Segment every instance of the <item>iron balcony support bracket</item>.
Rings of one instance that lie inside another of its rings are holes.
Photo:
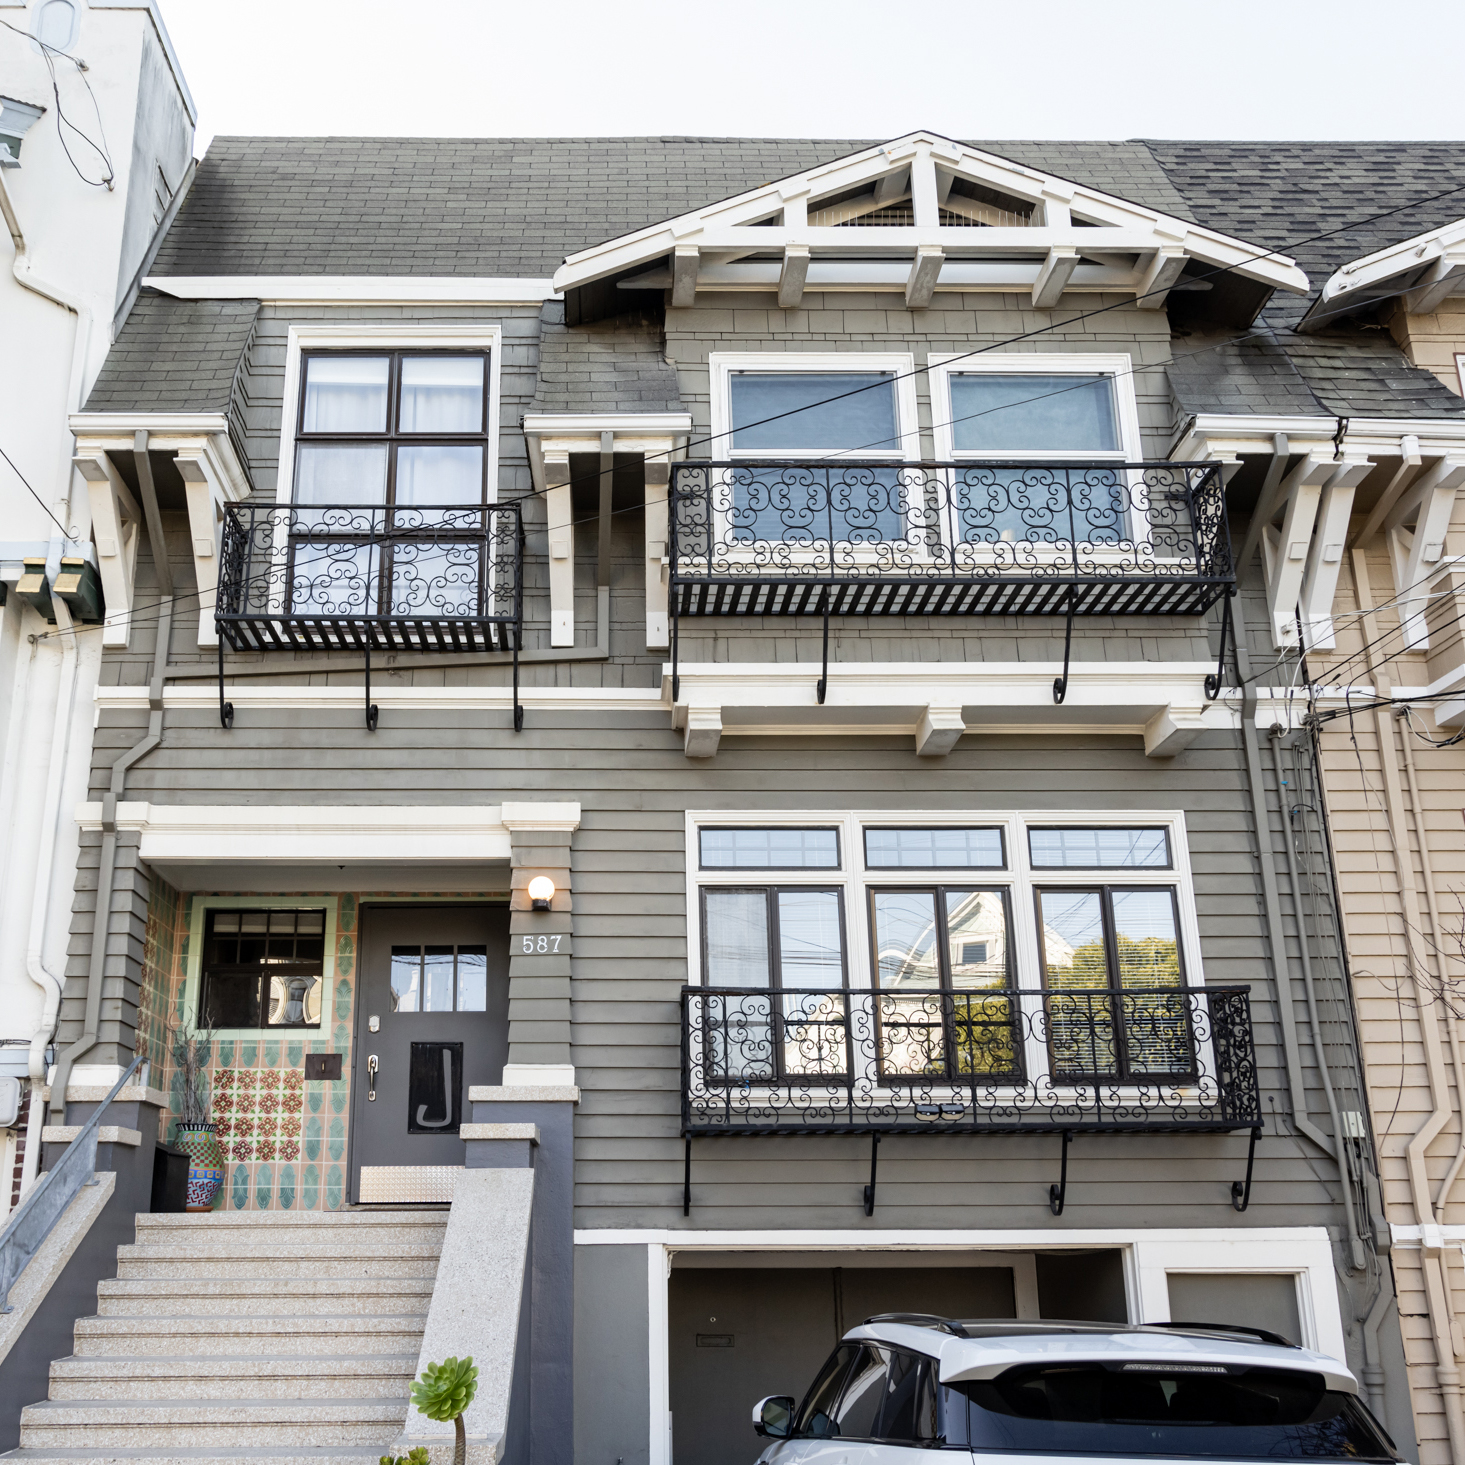
[[[364,642],[365,659],[364,663],[365,677],[365,722],[368,731],[375,732],[378,725],[379,709],[371,700],[371,629],[369,624],[365,627]]]
[[[1060,1182],[1050,1185],[1049,1204],[1050,1211],[1055,1217],[1063,1214],[1066,1196],[1069,1142],[1071,1138],[1071,1131],[1064,1130],[1062,1134],[1062,1144]]]
[[[520,702],[519,693],[520,659],[520,638],[516,633],[514,642],[513,657],[513,725],[516,732],[522,731],[524,722],[524,710]]]
[[[1253,1128],[1250,1133],[1245,1177],[1244,1181],[1233,1181],[1231,1187],[1231,1203],[1236,1211],[1243,1212],[1248,1208],[1252,1184],[1255,1154],[1260,1128]]]
[[[816,689],[818,705],[824,705],[826,699],[829,657],[829,623],[831,587],[825,585],[821,597],[823,624],[822,653],[822,671]]]
[[[1216,673],[1207,675],[1204,682],[1206,700],[1214,701],[1218,696],[1224,682],[1225,674],[1227,644],[1233,633],[1231,602],[1235,587],[1228,587],[1224,597],[1219,651],[1217,669]]]
[[[221,726],[227,730],[232,728],[234,717],[234,708],[232,702],[225,699],[224,686],[224,637],[219,633],[218,646],[219,711]],[[218,628],[216,622],[216,633]]]
[[[1063,665],[1062,675],[1054,680],[1053,697],[1055,704],[1062,704],[1065,700],[1069,677],[1070,658],[1075,602],[1075,590],[1071,585],[1068,590]]]
[[[690,1217],[691,1189],[691,1155],[692,1139],[688,1134],[685,1138],[684,1161],[683,1207],[683,1217]]]
[[[870,1181],[863,1191],[864,1213],[867,1218],[873,1216],[876,1196],[878,1150],[881,1136],[876,1130],[871,1135]]]

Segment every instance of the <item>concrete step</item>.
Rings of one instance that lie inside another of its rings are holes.
[[[148,1254],[149,1248],[118,1246],[118,1279],[153,1277],[230,1279],[234,1278],[293,1279],[309,1277],[404,1278],[435,1276],[441,1249],[435,1246],[351,1250],[302,1248],[287,1254],[271,1253],[218,1256]]]
[[[257,1465],[376,1465],[384,1450],[390,1447],[389,1441],[381,1445],[342,1446],[224,1447],[194,1449],[172,1448],[161,1450],[154,1448],[118,1449],[109,1447],[77,1449],[49,1448],[22,1448],[11,1451],[0,1458],[25,1462],[29,1465],[130,1465],[143,1460],[150,1465]]]
[[[382,1246],[426,1244],[440,1247],[446,1231],[446,1221],[428,1220],[414,1221],[392,1218],[386,1223],[364,1216],[348,1216],[348,1224],[299,1224],[275,1226],[215,1224],[210,1217],[180,1217],[194,1222],[193,1226],[164,1226],[143,1224],[148,1221],[167,1221],[176,1219],[171,1215],[137,1216],[136,1243],[143,1245],[193,1251],[200,1254],[225,1255],[235,1251],[248,1255],[269,1249],[292,1253],[296,1248]]]
[[[65,1358],[51,1364],[49,1397],[52,1401],[278,1399],[292,1400],[404,1398],[416,1371],[417,1353],[408,1355],[291,1357],[286,1356],[146,1356],[127,1358]]]
[[[162,1317],[155,1315],[82,1318],[75,1323],[75,1358],[123,1358],[157,1356],[163,1338],[170,1350],[194,1358],[237,1355],[245,1352],[264,1357],[306,1357],[417,1354],[426,1322],[426,1311],[363,1315],[332,1313],[273,1317],[246,1316]]]
[[[312,1277],[292,1279],[286,1290],[273,1278],[151,1278],[104,1279],[98,1283],[98,1315],[103,1316],[176,1316],[277,1315],[283,1302],[293,1315],[329,1314],[367,1316],[386,1312],[427,1311],[432,1295],[432,1278],[386,1278]]]
[[[405,1394],[397,1399],[357,1399],[286,1400],[262,1399],[111,1401],[49,1401],[29,1406],[22,1411],[20,1445],[28,1449],[61,1448],[97,1451],[117,1448],[152,1449],[155,1455],[179,1447],[302,1446],[375,1445],[385,1450],[401,1431],[409,1401]]]
[[[334,1211],[220,1211],[203,1214],[181,1213],[137,1213],[138,1228],[163,1231],[174,1229],[196,1232],[201,1228],[215,1229],[298,1230],[345,1227],[355,1230],[363,1228],[390,1228],[412,1225],[446,1226],[450,1208],[444,1205],[438,1207],[418,1208],[349,1207]]]

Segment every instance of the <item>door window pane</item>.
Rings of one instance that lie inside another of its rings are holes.
[[[414,1013],[419,1011],[421,1006],[421,948],[393,946],[391,954],[391,994],[394,1013]]]
[[[730,381],[733,448],[740,452],[817,451],[844,450],[852,455],[899,450],[894,374],[850,372],[733,372]]]
[[[882,990],[937,987],[940,983],[937,954],[937,937],[934,892],[929,890],[875,892],[873,899],[875,925],[877,983]]]
[[[463,1011],[481,1012],[486,1010],[486,946],[459,946],[457,953],[457,988],[456,1011]]]
[[[382,444],[351,445],[302,444],[298,450],[295,495],[295,503],[308,506],[323,505],[375,506],[385,503],[386,490],[387,448]],[[370,526],[365,520],[357,527],[363,530]],[[343,530],[352,526],[344,524],[339,526]]]
[[[778,891],[780,982],[786,988],[835,988],[843,985],[843,961],[839,895],[836,891],[786,890]]]
[[[484,498],[483,447],[474,445],[418,446],[403,445],[398,448],[394,502],[400,506],[427,506],[483,503]]]
[[[404,357],[402,361],[399,430],[404,433],[477,433],[483,430],[484,402],[484,357]]]
[[[306,358],[306,381],[301,430],[307,433],[380,433],[386,431],[389,358],[325,355]]]
[[[1106,375],[1051,374],[996,374],[969,372],[950,375],[953,444],[957,450],[992,453],[1045,451],[1062,452],[1114,452],[1120,449],[1112,378]]]
[[[938,828],[868,828],[864,830],[866,866],[872,868],[1004,868],[1003,832],[998,828]]]
[[[1169,868],[1171,864],[1167,830],[1163,828],[1073,828],[1054,827],[1028,829],[1031,864],[1043,868]]]
[[[453,1009],[454,948],[450,946],[425,946],[423,955],[422,1002],[422,1012],[447,1012]]]
[[[838,830],[831,828],[727,828],[699,830],[701,867],[705,869],[750,868],[839,868]]]
[[[734,987],[765,986],[769,984],[768,900],[765,891],[729,891],[707,890],[704,894],[704,920],[708,985]]]

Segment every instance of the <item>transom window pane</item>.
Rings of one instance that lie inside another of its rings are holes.
[[[459,945],[435,944],[396,946],[391,947],[391,991],[393,1011],[397,1013],[486,1011],[486,947],[482,945]]]
[[[731,828],[699,830],[701,866],[705,869],[730,868],[839,868],[838,831],[831,828]]]
[[[1163,828],[1053,828],[1031,828],[1028,833],[1031,863],[1039,868],[1169,868],[1171,864],[1167,831]]]
[[[851,454],[899,451],[894,373],[828,372],[733,372],[730,382],[733,447],[737,452],[844,451]]]
[[[1001,868],[1005,865],[1002,832],[999,828],[868,828],[864,831],[866,863],[869,868]]]
[[[305,363],[306,378],[301,430],[308,433],[381,433],[387,429],[389,358],[324,355],[307,357]]]
[[[484,358],[477,357],[404,357],[401,368],[400,431],[404,433],[477,433],[483,429],[483,410]]]
[[[950,375],[953,444],[957,450],[992,453],[1045,451],[1106,453],[1120,451],[1112,378],[1106,375],[1014,373],[1010,375],[967,372]]]

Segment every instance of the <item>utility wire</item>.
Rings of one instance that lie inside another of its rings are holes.
[[[61,532],[63,538],[70,539],[74,536],[57,518],[15,463],[4,450],[0,447],[0,455],[16,475]]]
[[[115,171],[107,146],[99,104],[86,74],[88,68],[81,58],[52,46],[35,35],[1,18],[0,25],[33,42],[40,50],[48,71],[56,106],[58,139],[68,161],[79,178],[90,186],[113,190]],[[92,103],[102,141],[100,145],[67,118],[61,99],[58,79],[53,57],[62,57],[75,65]],[[78,165],[66,140],[67,128],[99,157],[106,171],[106,176],[99,180],[90,179]]]

